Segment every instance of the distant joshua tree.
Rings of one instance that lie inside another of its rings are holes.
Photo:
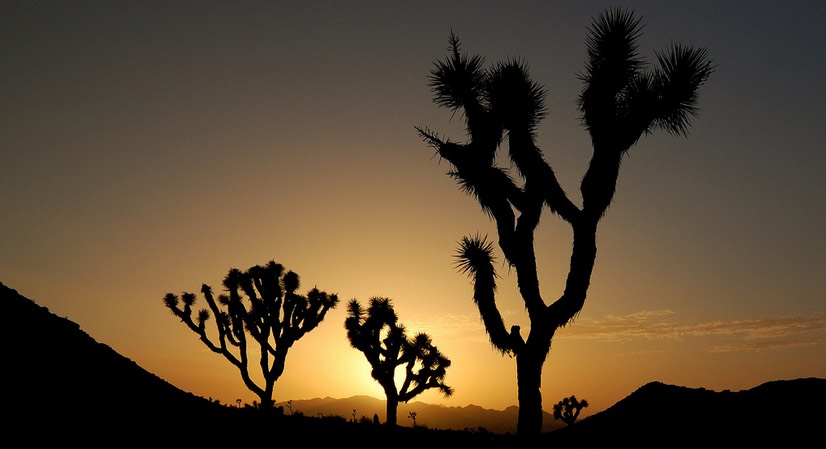
[[[436,388],[446,397],[451,396],[454,390],[443,382],[451,361],[440,353],[427,334],[419,333],[411,339],[407,338],[405,327],[399,323],[389,298],[374,297],[370,301],[370,305],[366,312],[355,298],[350,301],[345,326],[351,346],[363,353],[372,367],[371,375],[382,387],[386,396],[386,424],[394,427],[397,423],[397,411],[399,402],[406,402],[428,389]],[[395,377],[396,367],[404,366],[405,376],[401,388],[396,388]]]
[[[573,395],[566,398],[554,405],[553,410],[553,417],[557,420],[561,420],[568,425],[573,424],[577,419],[582,409],[588,406],[587,400],[580,401]]]
[[[164,304],[191,329],[212,352],[222,355],[239,370],[245,386],[260,398],[260,409],[272,410],[274,403],[273,396],[275,383],[283,373],[288,350],[303,336],[317,327],[330,309],[335,308],[338,302],[337,296],[314,288],[304,296],[296,293],[300,285],[299,276],[292,271],[285,271],[281,264],[271,261],[265,266],[256,265],[245,271],[230,269],[223,283],[227,293],[214,298],[211,287],[203,283],[201,291],[210,309],[201,309],[193,319],[193,307],[196,301],[196,294],[185,292],[179,297],[171,292],[164,295]],[[254,366],[260,368],[264,384],[253,378],[249,365],[250,358],[256,355],[260,358]],[[211,315],[215,316],[215,330],[213,334],[208,333],[206,323]]]
[[[572,322],[584,305],[596,257],[597,226],[613,200],[622,159],[641,137],[661,128],[674,135],[686,135],[690,118],[695,115],[699,89],[714,70],[704,50],[674,44],[665,52],[656,54],[658,66],[650,70],[638,53],[637,41],[642,31],[641,21],[631,12],[613,8],[595,19],[587,41],[588,61],[580,78],[584,85],[579,100],[582,122],[590,135],[594,153],[580,186],[582,201],[579,207],[568,197],[536,143],[537,128],[546,111],[544,104],[545,89],[530,78],[526,64],[518,60],[507,60],[485,70],[483,57],[466,55],[460,50],[459,39],[451,32],[449,55],[432,68],[430,82],[436,105],[463,112],[467,136],[460,143],[446,139],[426,128],[417,128],[424,141],[453,166],[448,174],[457,180],[463,191],[473,196],[496,225],[499,246],[510,269],[514,271],[530,324],[527,339],[521,334],[519,326],[506,327],[495,300],[497,274],[494,265],[493,244],[480,235],[462,238],[457,252],[458,268],[473,279],[473,298],[493,346],[503,354],[515,355],[519,405],[517,435],[538,435],[542,428],[541,373],[556,330]],[[573,242],[568,274],[562,294],[548,305],[540,292],[534,235],[545,207],[571,225]],[[512,170],[499,166],[498,150],[506,151]]]
[[[413,424],[413,427],[417,427],[417,423],[416,420],[417,416],[417,412],[413,411],[410,411],[408,414],[408,418],[412,420]]]

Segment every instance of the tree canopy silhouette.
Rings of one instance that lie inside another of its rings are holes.
[[[642,29],[641,19],[626,9],[608,9],[594,19],[587,40],[587,62],[580,76],[583,85],[578,104],[583,124],[591,138],[593,154],[580,186],[582,205],[578,207],[565,193],[535,139],[538,125],[545,115],[545,88],[530,78],[526,64],[519,60],[505,60],[485,69],[482,56],[469,56],[461,51],[459,38],[451,32],[449,55],[434,64],[429,80],[435,105],[463,113],[467,135],[464,144],[444,138],[427,128],[417,127],[421,137],[452,165],[449,175],[457,180],[462,190],[474,198],[495,222],[499,246],[510,268],[516,272],[518,288],[528,314],[530,328],[526,339],[517,325],[507,329],[496,304],[496,275],[493,243],[478,235],[461,238],[456,257],[458,269],[473,279],[473,298],[492,344],[498,350],[516,357],[519,407],[517,434],[534,436],[542,431],[541,372],[556,330],[570,323],[583,308],[595,260],[597,226],[613,199],[622,159],[640,137],[659,129],[675,135],[686,135],[692,117],[697,114],[698,91],[714,70],[705,50],[676,44],[656,55],[657,65],[651,69],[637,51]],[[553,301],[547,304],[540,291],[533,237],[545,207],[572,227],[573,243],[564,291]],[[506,152],[515,173],[497,165],[497,152]]]
[[[345,326],[351,346],[364,354],[372,368],[371,375],[382,387],[386,396],[386,424],[393,426],[397,425],[397,411],[399,402],[407,402],[428,389],[436,388],[446,397],[452,396],[453,389],[444,383],[446,372],[451,363],[432,343],[431,338],[425,333],[418,333],[412,338],[407,338],[405,326],[398,322],[398,318],[389,298],[373,297],[366,312],[355,298],[349,302]],[[395,375],[397,367],[404,367],[404,379],[400,388],[396,386]]]
[[[245,271],[230,269],[223,282],[227,293],[219,295],[217,301],[210,286],[203,284],[201,290],[209,309],[201,309],[193,319],[193,310],[196,300],[196,294],[185,292],[180,297],[168,292],[163,299],[166,306],[190,328],[211,351],[223,356],[238,369],[246,387],[260,398],[261,409],[271,409],[274,403],[273,395],[275,383],[283,373],[288,352],[295,342],[320,324],[329,309],[335,308],[338,302],[338,296],[313,288],[304,296],[296,293],[300,285],[299,275],[292,271],[286,271],[281,264],[271,261],[264,266],[256,265]],[[263,384],[251,374],[250,359],[257,353]],[[215,333],[208,333],[206,324],[212,314],[215,318]]]
[[[587,400],[579,400],[574,395],[565,398],[553,406],[553,417],[557,420],[561,420],[568,425],[573,424],[578,418],[582,409],[589,406]]]

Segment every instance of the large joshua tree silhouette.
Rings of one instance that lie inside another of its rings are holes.
[[[583,307],[595,261],[597,226],[613,199],[622,158],[642,136],[660,128],[674,135],[687,135],[690,117],[695,116],[699,88],[714,70],[705,50],[673,43],[665,52],[656,53],[657,67],[649,68],[637,50],[642,28],[641,20],[625,9],[608,9],[594,19],[587,40],[587,62],[580,76],[583,85],[578,104],[583,124],[590,135],[594,153],[581,183],[581,208],[569,199],[535,141],[537,126],[545,114],[544,87],[532,80],[523,61],[508,60],[484,69],[483,57],[463,54],[458,37],[451,32],[449,54],[431,69],[430,84],[436,105],[463,112],[468,139],[463,143],[451,141],[426,128],[416,127],[422,138],[453,166],[448,174],[457,180],[463,191],[474,197],[496,224],[499,246],[510,268],[516,272],[518,288],[528,314],[530,329],[525,339],[516,325],[507,330],[495,301],[497,272],[494,267],[493,244],[484,236],[465,236],[460,242],[457,254],[458,269],[472,278],[474,299],[493,347],[516,358],[519,408],[517,434],[530,436],[542,432],[541,372],[556,330],[570,323]],[[548,305],[540,292],[533,237],[545,206],[572,227],[573,244],[564,291]],[[515,176],[496,164],[496,155],[505,145]]]
[[[238,369],[247,388],[259,397],[261,409],[272,409],[275,383],[283,373],[288,352],[295,342],[320,324],[329,309],[335,308],[338,302],[338,296],[313,288],[304,296],[297,293],[300,283],[300,277],[293,271],[286,271],[281,264],[271,261],[264,266],[256,265],[245,271],[230,269],[223,282],[227,293],[219,295],[216,301],[210,286],[203,284],[201,290],[209,309],[201,309],[193,319],[193,311],[197,295],[185,291],[180,297],[168,292],[163,299],[166,306],[189,327],[212,352],[222,355]],[[253,378],[249,359],[257,355],[261,378]],[[215,333],[208,333],[206,324],[211,315],[215,315]]]
[[[386,424],[392,426],[397,425],[397,411],[399,402],[407,402],[428,389],[436,388],[446,397],[452,396],[453,389],[444,383],[446,372],[451,363],[432,343],[431,339],[426,333],[418,333],[411,339],[407,337],[405,326],[398,322],[398,318],[389,298],[373,297],[366,312],[356,299],[350,300],[345,326],[351,346],[364,354],[372,368],[371,375],[382,387],[386,396]],[[396,369],[403,366],[405,376],[400,388],[396,387],[395,376]]]

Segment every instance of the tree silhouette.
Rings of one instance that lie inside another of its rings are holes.
[[[431,339],[426,333],[418,333],[411,340],[407,337],[405,327],[400,323],[389,298],[372,297],[366,313],[356,299],[350,300],[345,326],[351,346],[364,354],[372,368],[371,375],[382,387],[386,396],[386,424],[393,426],[397,425],[397,411],[399,402],[407,402],[428,389],[436,388],[446,397],[452,396],[453,389],[444,383],[445,372],[451,363],[432,343]],[[404,366],[405,375],[401,388],[397,389],[395,379],[396,367]]]
[[[590,135],[594,152],[581,183],[582,207],[570,200],[535,142],[537,126],[546,113],[544,103],[545,89],[530,78],[526,65],[520,60],[505,60],[485,70],[483,57],[463,54],[458,37],[451,32],[449,55],[435,63],[429,78],[436,105],[463,112],[468,137],[464,144],[442,138],[428,128],[416,127],[422,138],[453,166],[448,174],[457,180],[462,190],[476,199],[497,226],[498,244],[510,268],[514,270],[531,326],[526,340],[516,325],[507,330],[495,301],[497,275],[494,265],[493,244],[484,236],[463,237],[457,252],[457,268],[473,279],[473,298],[492,344],[499,351],[516,357],[519,407],[517,434],[534,435],[542,431],[541,372],[556,330],[570,323],[583,307],[596,256],[596,228],[613,198],[622,158],[641,136],[660,128],[674,135],[687,135],[690,117],[695,116],[699,88],[714,70],[705,50],[674,44],[665,52],[655,54],[659,66],[649,69],[637,50],[642,24],[632,12],[618,8],[605,11],[594,20],[587,39],[588,61],[580,78],[584,85],[578,104],[583,124]],[[571,226],[573,242],[564,292],[548,305],[540,292],[533,237],[545,207]],[[497,165],[495,156],[505,145],[515,175]]]
[[[219,295],[216,302],[210,286],[203,284],[201,290],[210,309],[201,309],[193,319],[193,311],[197,296],[193,293],[183,293],[180,298],[175,294],[167,293],[164,298],[165,305],[190,328],[211,351],[223,356],[239,370],[245,386],[260,398],[260,408],[272,409],[275,383],[284,371],[288,350],[303,336],[317,327],[324,318],[328,310],[336,307],[338,300],[337,296],[312,288],[305,297],[296,293],[300,285],[299,275],[292,271],[285,271],[281,264],[271,261],[265,266],[256,265],[245,271],[230,269],[223,283],[227,293]],[[249,361],[257,355],[263,381],[254,379],[250,371]],[[215,318],[214,322],[217,335],[208,333],[206,324],[212,314]],[[184,308],[178,308],[181,301]]]
[[[574,395],[565,398],[553,406],[553,417],[557,420],[561,420],[568,425],[573,424],[577,419],[582,409],[588,406],[587,400],[578,401]]]

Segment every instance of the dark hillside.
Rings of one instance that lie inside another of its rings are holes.
[[[595,414],[564,429],[545,435],[549,447],[572,448],[705,448],[811,447],[813,441],[826,442],[821,429],[826,417],[823,407],[826,402],[826,379],[816,378],[801,379],[769,382],[751,389],[738,392],[725,391],[717,392],[701,388],[689,388],[654,382],[645,385],[607,410]]]
[[[128,429],[137,438],[166,427],[175,428],[206,415],[218,413],[222,408],[204,399],[183,391],[148,372],[132,361],[118,354],[108,346],[95,341],[75,323],[56,315],[0,283],[0,314],[3,318],[0,335],[5,347],[2,389],[2,408],[11,432],[20,431],[30,442],[65,441],[97,441],[109,435],[119,435]]]

